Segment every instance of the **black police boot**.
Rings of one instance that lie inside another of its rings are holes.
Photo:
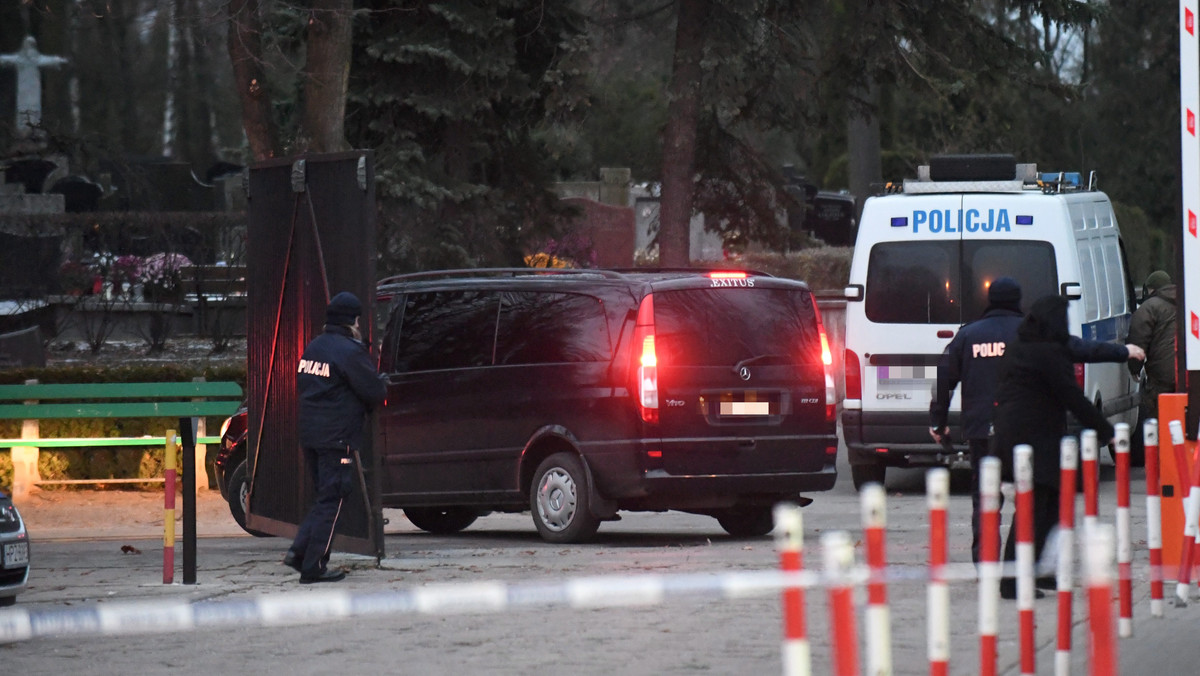
[[[302,572],[301,568],[303,556],[302,555],[298,555],[293,551],[289,549],[285,555],[283,560],[283,564],[292,568],[298,572]]]
[[[345,571],[338,569],[332,570],[325,570],[311,576],[302,574],[299,580],[301,584],[309,584],[327,582],[334,582],[342,580],[346,577]]]

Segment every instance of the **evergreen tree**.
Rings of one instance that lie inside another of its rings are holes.
[[[549,187],[555,172],[540,132],[560,115],[570,115],[578,74],[570,70],[583,45],[582,18],[567,5],[530,0],[422,2],[372,0],[356,34],[347,118],[347,133],[356,147],[374,147],[381,209],[381,268],[392,271],[432,267],[454,267],[520,263],[525,245],[557,233],[562,209]]]

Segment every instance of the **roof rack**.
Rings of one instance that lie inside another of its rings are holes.
[[[378,281],[377,286],[413,281],[468,277],[501,277],[574,275],[581,276],[600,276],[611,279],[622,279],[623,275],[616,271],[601,269],[549,268],[468,268],[462,269],[428,271],[389,276]]]
[[[749,275],[768,277],[774,276],[769,273],[752,269],[747,269],[732,265],[733,266],[699,267],[646,267],[624,268],[610,268],[611,271],[622,274],[634,274],[643,273],[648,274],[669,273],[692,274],[703,274],[713,272],[744,272]]]

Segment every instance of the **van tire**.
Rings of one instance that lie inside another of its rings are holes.
[[[717,521],[728,534],[734,537],[760,537],[769,534],[774,528],[774,519],[772,506],[752,506],[750,507],[737,507],[722,511],[716,515]]]
[[[249,478],[248,461],[243,460],[229,476],[227,483],[227,501],[229,505],[231,514],[239,526],[249,534],[258,537],[272,537],[271,534],[247,528],[246,521],[245,502],[248,498],[250,483]]]
[[[442,535],[457,533],[465,529],[477,520],[479,514],[476,510],[464,507],[412,507],[403,509],[405,515],[412,524],[418,528],[430,533]]]
[[[548,542],[560,544],[585,542],[594,536],[601,521],[592,514],[589,502],[590,490],[587,473],[581,459],[573,453],[561,452],[552,455],[540,463],[534,475],[530,490],[530,507],[533,520],[541,537]]]
[[[860,491],[867,483],[877,483],[881,485],[885,484],[886,470],[886,466],[877,462],[871,462],[864,464],[850,464],[851,474],[854,487],[856,491]]]

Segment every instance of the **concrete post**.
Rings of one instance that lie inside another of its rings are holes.
[[[16,501],[20,501],[25,498],[40,479],[38,464],[40,450],[36,445],[26,447],[12,447],[11,452],[11,457],[13,468],[12,498]],[[23,420],[21,439],[40,439],[39,420]],[[25,380],[26,385],[38,385],[37,379]],[[36,400],[29,400],[25,404],[37,404]]]
[[[197,494],[202,490],[208,490],[209,486],[206,458],[207,453],[206,444],[199,443],[198,439],[207,435],[206,428],[206,419],[203,417],[198,417],[196,434],[197,440],[195,446],[194,461],[196,482],[195,482]],[[205,382],[205,377],[195,377],[192,382]],[[197,398],[193,401],[204,401],[204,398]]]

